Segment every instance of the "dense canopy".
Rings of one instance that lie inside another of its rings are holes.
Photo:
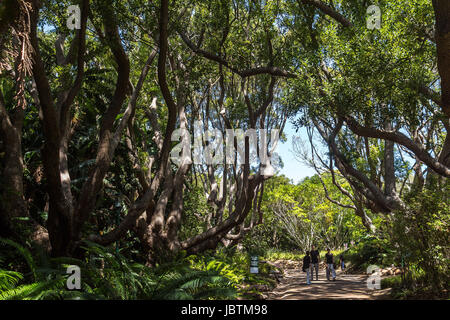
[[[223,249],[256,251],[271,249],[307,251],[313,244],[338,250],[362,239],[381,240],[391,263],[409,265],[437,292],[448,289],[450,198],[450,1],[446,0],[264,0],[142,1],[70,0],[3,0],[0,5],[0,232],[5,248],[14,244],[34,253],[42,249],[49,257],[82,259],[108,249],[148,266],[206,255]],[[283,155],[276,155],[277,139],[290,144],[299,163],[314,168],[317,174],[297,184],[279,173],[283,165]],[[23,271],[13,256],[0,252],[0,270]],[[375,4],[382,14],[379,27],[370,27],[374,14],[368,7]],[[285,142],[288,123],[301,133],[297,139]],[[206,298],[200,293],[185,298]]]

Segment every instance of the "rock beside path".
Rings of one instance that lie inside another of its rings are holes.
[[[391,267],[382,269],[379,271],[382,277],[386,276],[401,275],[403,272],[401,268],[398,268],[393,266]]]

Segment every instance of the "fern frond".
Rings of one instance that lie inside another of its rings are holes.
[[[35,282],[38,278],[37,276],[35,264],[33,257],[29,250],[23,246],[9,239],[0,238],[0,242],[5,243],[3,244],[9,245],[17,249],[18,252],[23,256],[27,263],[34,277]]]
[[[22,274],[18,272],[2,270],[0,268],[0,293],[6,290],[10,290],[14,288],[18,283],[19,281],[23,279],[23,275]]]

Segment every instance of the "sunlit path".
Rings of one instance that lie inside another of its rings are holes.
[[[344,274],[338,271],[336,281],[330,281],[326,280],[325,270],[319,271],[319,281],[311,281],[311,285],[306,285],[306,273],[301,272],[301,270],[287,270],[284,277],[276,288],[268,296],[268,300],[303,300],[338,299],[366,300],[381,299],[387,299],[387,294],[385,290],[373,291],[368,289],[366,283],[367,276],[362,274]]]

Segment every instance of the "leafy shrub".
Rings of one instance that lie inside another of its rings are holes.
[[[374,237],[368,237],[363,239],[353,247],[342,253],[345,261],[351,262],[352,269],[357,270],[365,271],[369,265],[377,265],[381,267],[385,265],[388,260],[387,258],[390,252],[388,248],[388,243],[384,240],[379,239]]]
[[[280,260],[293,260],[300,261],[304,258],[304,253],[299,252],[295,252],[272,250],[268,250],[265,255],[266,259],[271,261]]]
[[[257,285],[257,287],[267,286],[268,288],[272,288],[276,286],[276,280],[272,279],[270,275],[276,268],[268,264],[262,263],[259,264],[259,274],[250,274],[250,253],[243,251],[237,251],[234,249],[230,249],[222,248],[222,249],[204,254],[200,256],[193,255],[187,258],[191,262],[191,266],[195,269],[208,271],[209,270],[215,270],[220,272],[220,274],[231,281],[233,285],[238,291],[239,296],[251,299],[259,296],[258,290],[248,288],[249,285]],[[263,258],[261,255],[259,259]]]
[[[399,275],[395,276],[394,276],[382,279],[381,282],[381,289],[392,288],[400,288],[402,285],[402,277]]]
[[[235,298],[237,293],[230,277],[230,271],[223,266],[211,263],[206,270],[195,270],[186,260],[178,261],[152,268],[132,262],[112,249],[106,248],[93,243],[87,243],[84,247],[88,258],[84,260],[69,258],[48,258],[48,267],[36,266],[36,262],[27,248],[8,240],[6,243],[13,246],[26,258],[33,277],[29,283],[24,283],[22,274],[16,272],[0,269],[0,300],[16,300],[25,299],[29,300],[54,299],[224,299]],[[81,270],[81,290],[66,291],[66,282],[68,276],[65,272],[68,265],[78,265]]]

